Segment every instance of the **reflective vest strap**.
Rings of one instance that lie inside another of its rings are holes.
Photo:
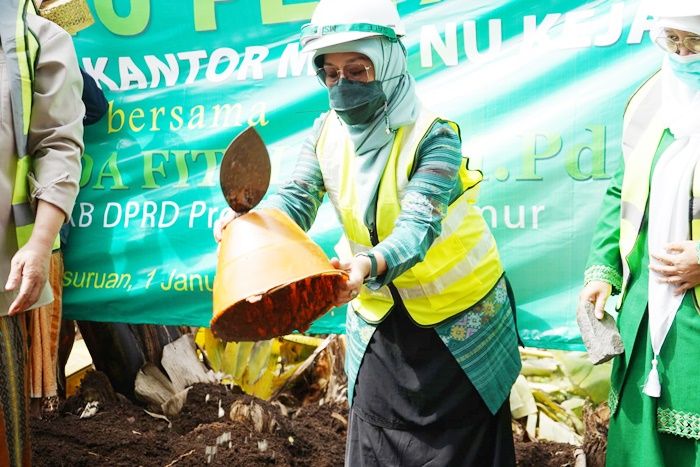
[[[30,204],[31,203],[25,202],[27,203],[13,204],[12,209],[13,219],[17,227],[21,227],[35,223],[34,222],[34,213]]]
[[[355,173],[354,158],[347,155],[355,153],[351,143],[334,111],[329,111],[323,125],[316,146],[316,152],[324,182],[324,186],[331,202],[335,209],[342,224],[347,238],[352,242],[365,244],[371,246],[368,230],[363,224],[361,215],[345,215],[339,210],[353,210],[358,204],[356,200],[356,187],[352,185],[354,180],[345,175]],[[353,254],[357,253],[353,249]]]
[[[643,220],[644,212],[631,202],[625,201],[621,201],[621,218],[628,224],[632,226],[640,226]]]
[[[31,168],[31,159],[29,156],[18,158],[12,197],[12,204],[22,204],[29,201],[28,184],[28,178],[27,178]]]
[[[638,233],[643,221],[644,211],[639,209],[636,205],[631,202],[625,201],[621,201],[620,226],[621,231],[620,236],[620,249],[626,257],[630,253],[634,245]]]
[[[386,169],[391,169],[391,174],[397,182],[398,192],[396,197],[400,199],[409,181],[410,176],[413,171],[415,162],[417,161],[417,154],[423,139],[427,136],[427,132],[438,119],[438,115],[426,109],[422,109],[415,123],[406,131],[406,127],[401,127],[397,132],[394,146],[389,160],[396,160],[397,164]],[[402,158],[398,157],[398,150],[400,147],[404,151],[412,151],[413,158]],[[399,145],[395,142],[400,138]]]
[[[326,191],[333,205],[337,207],[339,200],[339,188],[342,181],[341,179],[342,169],[337,166],[344,162],[337,158],[325,157],[327,155],[337,151],[336,146],[344,143],[338,138],[332,138],[331,136],[334,132],[334,126],[338,125],[337,118],[332,110],[326,116],[322,125],[316,145],[316,151],[323,178]]]
[[[20,104],[14,112],[22,112],[20,117],[22,141],[18,141],[17,150],[22,154],[26,149],[26,135],[28,135],[31,118],[34,73],[39,46],[38,42],[26,24],[26,16],[30,14],[37,14],[32,0],[24,0],[19,2],[16,14],[15,45],[15,54],[19,73],[20,87]]]
[[[627,257],[631,252],[640,229],[647,201],[649,188],[651,168],[659,143],[665,130],[660,113],[658,111],[652,115],[648,115],[649,123],[643,134],[633,147],[630,155],[625,158],[625,176],[623,180],[621,200],[621,220],[630,224],[630,229],[626,236],[621,233],[620,246],[623,258]]]
[[[36,15],[36,10],[32,0],[17,0],[10,2],[11,6],[3,5],[4,15],[2,23],[2,40],[6,55],[8,71],[10,75],[12,112],[16,149],[18,153],[17,167],[12,196],[12,205],[13,219],[15,223],[17,240],[20,247],[27,243],[32,234],[34,214],[29,202],[28,183],[27,177],[31,169],[31,159],[27,154],[27,139],[30,127],[33,101],[33,86],[36,63],[39,51],[38,41],[28,27],[26,19],[28,15]]]
[[[31,159],[28,155],[18,159],[12,197],[12,209],[13,219],[17,230],[16,235],[18,247],[23,247],[30,238],[34,222],[34,212],[29,201],[28,186],[28,181],[27,177],[31,166]]]
[[[661,101],[661,80],[658,72],[650,78],[633,94],[628,103],[624,113],[622,135],[623,155],[627,161],[630,151],[634,148],[649,124],[649,116],[655,114]]]
[[[413,155],[417,150],[417,146],[421,138],[416,138],[413,131],[406,132],[405,127],[401,127],[396,133],[389,157],[380,182],[377,197],[376,225],[378,237],[380,241],[390,235],[394,227],[393,223],[382,222],[382,219],[390,218],[395,220],[399,217],[401,209],[400,200],[407,185],[415,158],[401,157],[402,153],[410,151]],[[418,121],[413,128],[418,127]],[[391,179],[392,183],[385,182]]]
[[[620,251],[631,251],[636,240],[638,229],[625,219],[623,217],[620,221]],[[618,309],[621,305],[626,289],[627,282],[630,275],[630,269],[627,260],[627,254],[621,255],[622,261],[622,279],[621,292],[616,307]]]
[[[631,98],[626,108],[623,123],[622,146],[625,168],[625,174],[622,186],[620,218],[620,238],[619,242],[623,268],[622,289],[618,306],[622,303],[630,273],[628,258],[633,249],[642,224],[648,196],[652,163],[665,129],[659,109],[661,104],[662,94],[661,80],[658,72],[644,83]]]
[[[18,245],[19,249],[26,244],[29,240],[31,236],[33,229],[33,224],[34,223],[22,226],[16,226],[16,233]]]
[[[629,278],[630,270],[628,262],[628,257],[633,248],[640,231],[648,197],[652,163],[665,129],[665,125],[663,125],[660,112],[658,112],[649,117],[651,121],[646,130],[636,144],[630,156],[625,158],[625,174],[622,187],[620,223],[620,250],[623,268],[622,286],[619,304],[621,305]]]
[[[430,283],[412,287],[398,287],[399,293],[404,300],[409,300],[419,298],[426,295],[433,296],[437,296],[447,287],[470,275],[476,266],[482,262],[483,258],[496,249],[496,243],[490,231],[486,230],[478,241],[462,259],[445,272]]]

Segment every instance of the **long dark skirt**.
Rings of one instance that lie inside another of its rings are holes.
[[[351,410],[345,462],[347,466],[409,466],[515,466],[515,459],[509,404],[507,399],[495,414],[491,413],[481,396],[434,329],[421,327],[412,322],[400,299],[396,295],[394,309],[377,327],[370,340],[362,360],[354,390],[354,398]]]
[[[511,414],[507,401],[495,415],[487,417],[487,422],[475,424],[466,419],[463,427],[447,428],[422,427],[409,430],[389,429],[374,425],[363,420],[351,409],[350,423],[347,441],[345,465],[349,467],[426,466],[436,467],[451,466],[472,466],[476,467],[499,466],[515,466],[515,457],[511,426]]]

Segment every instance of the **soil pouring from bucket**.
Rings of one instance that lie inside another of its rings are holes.
[[[284,213],[275,209],[261,209],[254,212],[248,212],[259,203],[268,189],[270,177],[270,162],[267,149],[255,129],[250,127],[234,139],[225,153],[221,167],[220,181],[225,200],[234,211],[245,214],[233,220],[223,231],[213,294],[213,316],[210,327],[216,336],[225,341],[257,341],[308,329],[314,320],[332,308],[336,288],[348,278],[345,273],[333,267],[321,249]]]

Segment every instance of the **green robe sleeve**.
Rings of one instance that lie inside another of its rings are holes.
[[[622,278],[622,261],[619,248],[620,224],[621,191],[624,172],[624,161],[620,158],[620,165],[609,185],[604,197],[601,209],[601,214],[598,220],[594,233],[584,276],[585,285],[592,280],[600,280],[611,284],[613,295],[620,293]]]

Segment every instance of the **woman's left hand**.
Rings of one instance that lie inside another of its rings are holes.
[[[336,297],[335,306],[340,306],[356,298],[365,279],[370,271],[370,263],[368,258],[364,256],[357,256],[346,262],[341,262],[336,258],[331,259],[331,264],[337,269],[342,269],[348,273],[348,280],[343,283],[336,292]]]
[[[656,264],[650,262],[649,268],[661,276],[661,281],[673,285],[676,289],[676,293],[682,294],[700,284],[700,265],[698,260],[697,243],[693,241],[682,241],[684,242],[669,243],[665,248],[666,252],[652,253],[651,257],[656,260]]]

